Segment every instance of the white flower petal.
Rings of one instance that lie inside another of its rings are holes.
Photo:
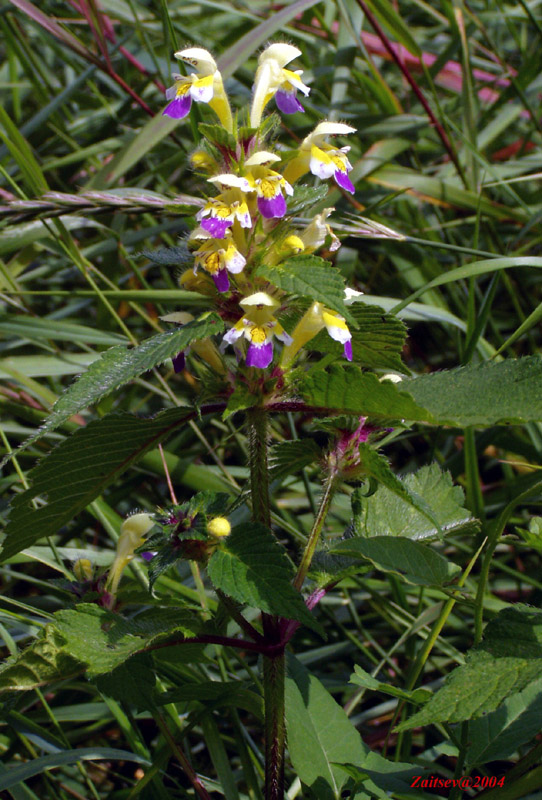
[[[277,308],[280,304],[275,298],[264,292],[258,292],[247,297],[240,301],[240,305],[244,308],[254,306],[260,306],[258,305],[267,306],[273,308]]]
[[[207,75],[212,74],[217,70],[217,65],[211,54],[206,49],[194,47],[175,52],[175,57],[194,67],[198,73]]]
[[[228,271],[234,274],[241,273],[246,263],[246,260],[244,256],[236,250],[235,252],[226,259],[225,260],[225,265]]]
[[[190,89],[190,93],[193,99],[197,102],[209,103],[213,96],[214,91],[212,83],[211,85],[200,86],[192,85]]]
[[[352,338],[350,331],[346,328],[337,326],[331,324],[326,326],[327,331],[331,338],[343,344],[348,341]]]
[[[301,51],[295,46],[285,43],[274,43],[268,47],[261,53],[258,64],[262,65],[265,61],[270,60],[276,61],[280,67],[283,67],[295,58],[299,57],[301,55]]]
[[[245,162],[245,166],[257,166],[268,163],[277,162],[281,161],[281,158],[275,154],[267,151],[258,151],[251,155]]]
[[[311,173],[324,180],[332,177],[335,173],[336,168],[333,162],[327,163],[322,162],[317,158],[311,155],[310,164],[310,169]]]

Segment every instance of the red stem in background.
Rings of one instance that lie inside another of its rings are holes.
[[[435,115],[424,95],[409,71],[406,65],[401,59],[384,32],[379,23],[367,6],[364,0],[356,0],[390,56],[399,68],[426,112],[431,122],[438,134],[450,158],[454,164],[459,174],[463,180],[463,171],[458,161],[455,151],[449,138],[444,128]]]

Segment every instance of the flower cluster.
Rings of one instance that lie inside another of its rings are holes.
[[[288,68],[302,53],[294,45],[274,42],[259,57],[250,109],[246,121],[233,116],[220,71],[212,55],[200,47],[183,49],[174,55],[194,71],[187,75],[174,74],[174,85],[165,93],[169,102],[162,113],[179,121],[188,115],[193,101],[207,104],[217,116],[220,126],[205,125],[205,141],[192,158],[193,167],[207,173],[209,193],[196,217],[197,225],[187,240],[194,258],[192,272],[181,277],[182,287],[213,296],[217,311],[231,327],[224,335],[220,353],[231,345],[240,360],[244,357],[247,366],[266,370],[274,359],[273,342],[277,339],[283,346],[279,367],[285,372],[301,349],[323,329],[343,346],[344,358],[353,359],[352,336],[336,298],[328,309],[320,293],[301,295],[310,302],[299,317],[299,301],[265,272],[268,267],[280,268],[282,264],[299,266],[302,259],[323,247],[333,253],[341,244],[326,220],[334,208],[323,209],[307,222],[295,220],[288,211],[289,198],[295,197],[296,186],[303,176],[310,174],[322,180],[332,179],[343,192],[354,193],[355,189],[350,177],[349,147],[332,144],[329,138],[354,134],[355,128],[341,122],[321,121],[294,151],[270,147],[268,140],[273,127],[263,113],[273,99],[280,113],[291,114],[305,111],[298,97],[308,98],[311,89],[302,79],[302,70]],[[292,327],[288,332],[281,321],[285,311]],[[176,370],[185,367],[183,355],[175,360]],[[334,265],[322,260],[332,271]]]

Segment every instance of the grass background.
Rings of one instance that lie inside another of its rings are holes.
[[[1,439],[6,452],[18,445],[43,419],[63,388],[106,347],[122,342],[136,342],[163,328],[158,316],[188,306],[172,270],[141,257],[142,250],[176,244],[191,222],[145,192],[168,198],[197,195],[202,185],[187,159],[199,143],[197,125],[208,113],[198,106],[191,120],[180,125],[160,116],[176,49],[191,44],[207,47],[219,59],[234,106],[248,105],[258,49],[269,40],[288,40],[304,51],[298,62],[312,88],[305,113],[282,124],[300,139],[322,118],[341,119],[359,130],[350,140],[356,197],[345,198],[332,188],[324,205],[336,205],[337,228],[349,234],[335,260],[351,285],[399,312],[410,327],[405,362],[417,373],[474,361],[538,353],[540,341],[540,283],[537,270],[511,259],[540,255],[542,20],[539,1],[448,3],[333,0],[285,4],[114,0],[67,2],[12,0],[0,8],[2,39],[0,145],[0,367]],[[320,618],[330,631],[326,645],[309,633],[297,640],[298,653],[345,707],[369,745],[403,761],[414,759],[445,776],[457,769],[448,731],[437,728],[398,738],[389,731],[396,700],[356,691],[348,682],[354,662],[372,670],[381,663],[389,681],[403,686],[409,663],[427,632],[420,620],[430,619],[443,595],[431,590],[408,590],[394,578],[374,575],[343,586],[324,601]],[[137,717],[81,678],[7,701],[0,731],[0,753],[4,767],[82,747],[120,747],[153,761],[150,784],[130,761],[79,762],[29,778],[12,797],[191,797],[187,782],[175,761],[158,781],[170,754],[155,721],[145,711]],[[70,556],[85,552],[104,565],[110,562],[121,519],[128,511],[167,502],[168,491],[160,452],[151,452],[60,534],[54,544],[25,551],[1,568],[0,630],[6,655],[22,649],[66,598],[65,590],[50,580],[69,574]],[[523,487],[541,458],[542,428],[534,424],[484,430],[414,431],[400,435],[385,452],[399,471],[407,472],[436,459],[465,489],[469,507],[481,520],[493,518]],[[191,700],[175,704],[179,736],[196,767],[228,797],[259,797],[260,744],[251,708],[239,710]],[[167,444],[164,455],[180,500],[200,488],[238,490],[246,478],[246,443],[235,422],[214,420],[206,428],[193,424]],[[519,599],[540,606],[540,548],[524,546],[514,532],[541,504],[536,496],[514,514],[493,565],[488,611]],[[181,382],[163,368],[97,404],[95,416],[118,408],[149,415],[166,405],[189,402],[202,390],[199,381]],[[436,644],[422,681],[436,687],[473,642],[472,586],[456,607]],[[278,494],[274,510],[285,532],[307,531],[320,480],[316,469]],[[237,664],[235,653],[223,652],[201,667],[170,665],[164,688],[210,678],[253,680],[255,663]],[[0,483],[5,499],[27,485],[26,474],[36,460],[85,419],[74,418],[5,467]],[[177,597],[197,597],[190,569],[161,579],[161,588]],[[347,492],[336,502],[327,533],[341,532],[350,515]],[[459,538],[448,546],[453,559],[466,566],[478,543]],[[404,240],[374,238],[360,214],[402,233]],[[304,424],[295,418],[274,422],[273,441],[288,438]],[[44,193],[85,194],[86,206],[53,194],[37,205]],[[123,207],[112,207],[117,189],[135,189]],[[516,757],[488,768],[490,774],[510,771]],[[301,797],[299,784],[289,772],[289,797]]]

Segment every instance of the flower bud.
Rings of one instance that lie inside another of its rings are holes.
[[[207,525],[207,529],[208,533],[217,538],[228,536],[231,532],[231,526],[228,520],[224,517],[216,517],[209,521]]]
[[[84,558],[81,558],[76,560],[73,566],[73,572],[76,579],[81,582],[88,581],[92,579],[94,570],[92,562],[88,559]]]

